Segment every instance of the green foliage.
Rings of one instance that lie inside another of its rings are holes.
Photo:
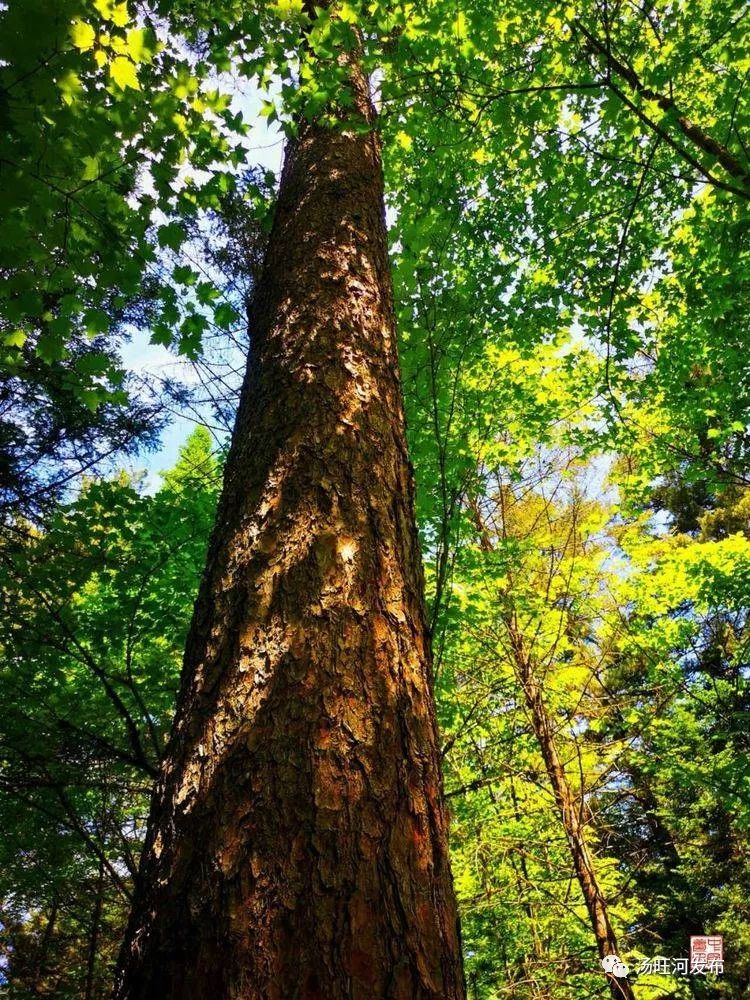
[[[177,296],[174,269],[186,267],[181,256],[189,222],[205,211],[217,210],[236,182],[232,170],[245,158],[240,145],[246,127],[228,111],[229,97],[215,88],[215,61],[197,61],[190,37],[178,35],[179,25],[148,11],[139,17],[134,4],[104,0],[64,0],[53,7],[38,0],[21,0],[0,11],[0,463],[3,512],[40,514],[41,499],[58,496],[69,479],[54,476],[67,461],[86,471],[105,455],[153,443],[160,424],[159,408],[140,381],[124,372],[119,349],[135,327],[150,329],[156,343],[172,344],[193,359],[200,353],[202,336],[213,320],[224,330],[239,319],[225,301]]]
[[[609,19],[605,8],[576,9],[555,4],[505,3],[500,15],[480,3],[434,4],[421,9],[405,4],[383,83],[389,197],[393,206],[397,288],[403,326],[444,324],[439,353],[449,379],[455,355],[484,350],[487,341],[528,351],[537,343],[584,342],[599,360],[597,372],[582,371],[610,444],[638,458],[629,488],[645,493],[656,469],[685,466],[682,475],[722,480],[741,473],[748,416],[744,350],[747,216],[750,191],[750,164],[742,141],[749,113],[741,89],[747,28],[745,19],[700,2],[621,9]],[[415,351],[424,338],[409,337]]]
[[[177,463],[154,496],[141,496],[125,478],[87,484],[74,504],[61,508],[42,534],[19,523],[13,540],[4,543],[0,565],[0,607],[7,626],[3,637],[0,688],[4,708],[0,730],[0,806],[3,828],[0,891],[12,996],[26,996],[38,974],[49,996],[80,996],[87,968],[86,951],[96,893],[102,890],[105,908],[102,951],[98,951],[98,996],[106,994],[142,839],[150,785],[170,725],[185,635],[203,563],[218,490],[218,466],[207,430],[199,428],[187,442]],[[58,909],[42,968],[39,959],[46,921]]]

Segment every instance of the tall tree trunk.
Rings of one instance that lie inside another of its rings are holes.
[[[304,124],[286,156],[273,231],[253,309],[252,346],[208,562],[188,641],[176,720],[152,807],[137,894],[120,960],[115,995],[122,1000],[377,998],[464,998],[456,909],[450,876],[411,473],[406,451],[385,230],[380,150],[376,133]],[[355,65],[351,76],[358,114],[373,123],[367,82]]]
[[[571,852],[575,872],[585,901],[600,957],[619,954],[617,939],[609,918],[607,903],[601,889],[587,842],[579,805],[572,790],[557,750],[553,727],[533,665],[514,614],[509,614],[506,620],[515,666],[527,706],[531,715],[532,723]],[[607,974],[610,992],[614,1000],[634,1000],[634,991],[626,979]]]

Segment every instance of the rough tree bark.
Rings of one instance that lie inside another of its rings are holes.
[[[450,874],[410,467],[406,450],[384,219],[380,150],[376,134],[303,124],[285,159],[273,232],[254,305],[252,346],[205,575],[189,636],[175,724],[152,806],[136,898],[120,960],[114,994],[119,1000],[408,998],[464,998],[457,918]],[[355,66],[351,75],[358,113],[373,122],[367,82]]]

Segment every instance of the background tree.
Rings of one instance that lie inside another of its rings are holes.
[[[1,889],[4,957],[9,996],[107,996],[111,990],[112,968],[124,926],[141,844],[151,782],[160,758],[171,715],[187,623],[204,556],[218,489],[218,468],[207,430],[197,429],[154,496],[141,496],[125,478],[89,484],[71,506],[59,508],[44,533],[30,531],[4,546],[0,568],[0,607],[8,626],[3,637],[0,682],[4,707],[0,737],[0,805],[3,827]]]

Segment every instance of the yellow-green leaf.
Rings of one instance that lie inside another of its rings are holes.
[[[400,146],[407,151],[411,150],[413,144],[413,140],[407,133],[403,131],[399,131],[396,136],[397,141]]]
[[[96,179],[99,174],[99,167],[98,158],[91,156],[87,156],[82,159],[84,166],[84,170],[82,176],[82,180],[89,181]]]
[[[272,6],[274,13],[283,20],[293,19],[300,16],[303,12],[303,4],[302,0],[278,0]]]
[[[349,2],[343,2],[338,10],[338,15],[341,20],[351,24],[357,24],[359,20],[359,15],[357,10]]]
[[[82,21],[78,20],[73,22],[71,29],[71,37],[74,46],[80,50],[84,51],[92,48],[95,42],[96,34],[92,26]]]
[[[61,75],[57,81],[57,85],[61,92],[63,101],[69,105],[79,98],[83,88],[80,79],[72,69],[68,69]]]
[[[116,3],[111,0],[94,0],[94,5],[103,18],[112,22],[117,26],[122,27],[130,20],[126,2]]]
[[[151,57],[152,53],[152,49],[148,41],[148,33],[146,29],[142,28],[135,28],[128,31],[126,36],[127,44],[127,53],[134,62],[147,62]]]
[[[22,348],[27,338],[27,334],[24,330],[18,329],[3,336],[3,341],[6,346],[11,347]]]
[[[133,89],[140,89],[140,84],[138,80],[136,68],[135,64],[129,59],[123,56],[119,56],[114,59],[110,65],[110,75],[113,81],[123,90],[129,87]]]

